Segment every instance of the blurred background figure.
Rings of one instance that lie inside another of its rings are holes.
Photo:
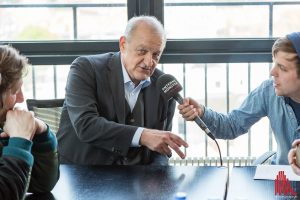
[[[290,166],[291,164],[292,169],[294,172],[295,173],[300,176],[300,146],[299,148],[298,146],[300,143],[300,139],[298,139],[293,142],[292,147],[288,154],[288,159]],[[297,150],[297,146],[298,148],[298,150]],[[297,154],[297,151],[299,152]]]
[[[59,176],[59,168],[57,150],[57,141],[55,136],[44,122],[34,117],[33,113],[15,108],[16,103],[22,103],[24,99],[22,88],[23,83],[22,79],[28,64],[26,58],[19,54],[17,50],[12,47],[5,45],[0,45],[0,93],[1,97],[0,102],[0,150],[1,154],[0,163],[0,199],[13,200],[22,199],[27,191],[31,193],[39,193],[50,192],[58,180]]]

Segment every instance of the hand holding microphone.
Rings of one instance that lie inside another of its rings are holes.
[[[217,141],[210,131],[207,126],[201,119],[199,116],[203,116],[203,110],[204,110],[197,102],[190,98],[183,99],[179,93],[182,89],[182,87],[178,81],[177,82],[176,78],[169,74],[165,74],[161,76],[160,76],[157,81],[157,86],[161,91],[162,96],[167,99],[169,100],[169,99],[173,98],[180,104],[178,107],[180,111],[180,113],[186,120],[195,121],[200,128],[213,140],[214,140],[217,146],[219,153],[221,166],[223,165],[221,152],[220,149],[219,145]]]
[[[161,92],[163,96],[167,99],[169,99],[173,98],[181,105],[177,108],[179,108],[180,112],[185,119],[190,121],[194,120],[198,125],[211,139],[215,140],[215,138],[204,122],[203,122],[199,116],[199,114],[203,115],[203,112],[199,104],[193,100],[187,98],[185,102],[184,100],[179,93],[182,89],[182,87],[178,81],[177,82],[176,78],[169,74],[164,74],[158,78],[157,85],[160,90],[161,88]],[[193,103],[192,105],[189,103]],[[187,102],[190,101],[192,102]]]
[[[189,97],[183,99],[183,103],[178,105],[177,109],[178,107],[179,112],[185,120],[189,121],[193,121],[197,116],[202,117],[204,113],[204,109],[202,105],[198,104],[195,100]]]

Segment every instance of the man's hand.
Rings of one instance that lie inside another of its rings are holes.
[[[188,147],[188,144],[182,139],[178,136],[168,131],[163,131],[151,129],[144,129],[141,136],[140,140],[140,144],[148,147],[150,150],[158,152],[164,155],[166,155],[170,157],[172,154],[171,148],[172,149],[183,159],[185,158],[185,154],[179,149],[181,146]]]
[[[191,98],[184,98],[183,103],[183,104],[178,105],[179,112],[185,120],[189,121],[193,121],[197,116],[202,117],[204,113],[204,111],[203,106],[199,104],[194,100]]]
[[[300,144],[300,139],[298,139],[294,141],[292,145],[292,149],[289,151],[288,156],[288,161],[291,166],[293,171],[298,175],[300,175],[300,166],[297,165],[296,159],[297,145]]]

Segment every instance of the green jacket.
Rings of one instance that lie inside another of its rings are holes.
[[[59,166],[57,150],[57,141],[55,136],[48,127],[47,131],[39,135],[35,135],[32,141],[29,141],[22,138],[0,138],[0,199],[10,200],[10,199],[14,200],[23,199],[26,192],[35,193],[42,193],[51,191],[59,179]],[[0,132],[2,132],[1,128]]]

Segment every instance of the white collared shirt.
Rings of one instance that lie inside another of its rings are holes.
[[[141,90],[142,89],[150,85],[151,83],[150,77],[149,77],[145,80],[141,81],[138,86],[135,87],[135,85],[130,78],[126,69],[125,68],[121,58],[123,77],[124,81],[124,85],[125,97],[130,107],[131,111],[132,111],[136,103],[138,97]],[[134,147],[139,147],[140,145],[139,143],[142,131],[145,129],[141,127],[139,127],[136,131],[132,140],[131,146]]]

